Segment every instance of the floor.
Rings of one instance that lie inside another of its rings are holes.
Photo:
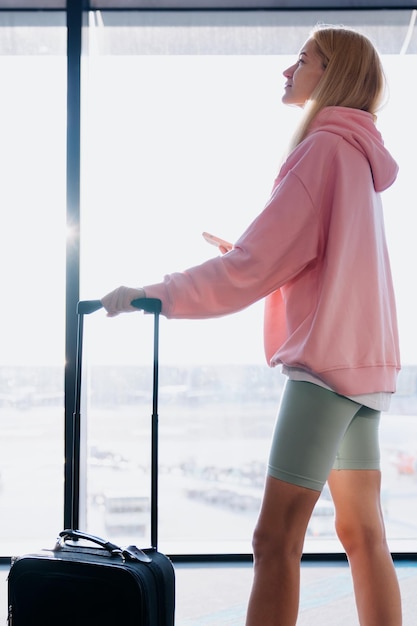
[[[207,565],[201,566],[176,564],[177,600],[176,626],[243,626],[246,605],[252,578],[252,570],[249,564],[233,565]],[[356,616],[349,570],[345,563],[307,563],[302,564],[300,611],[297,626],[360,626]],[[417,611],[417,562],[404,561],[396,564],[399,579],[403,597],[404,626],[415,626]]]
[[[252,568],[250,564],[244,563],[229,564],[217,563],[199,564],[175,563],[177,593],[176,626],[243,626],[246,606],[252,578]],[[302,566],[301,573],[302,586],[299,619],[296,626],[342,626],[358,626],[352,594],[352,587],[348,568],[345,563],[304,562]],[[415,626],[417,611],[417,561],[398,561],[396,566],[403,597],[404,626]],[[0,625],[7,624],[7,580],[8,566],[2,565],[0,569]]]

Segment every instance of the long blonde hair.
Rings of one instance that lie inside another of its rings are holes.
[[[379,55],[370,40],[362,34],[344,27],[332,26],[317,26],[312,32],[309,38],[315,42],[317,53],[321,59],[325,70],[306,107],[303,119],[293,138],[291,149],[295,147],[306,137],[311,123],[320,110],[328,106],[340,106],[354,108],[369,112],[376,118],[376,113],[382,102],[385,90],[385,77]]]

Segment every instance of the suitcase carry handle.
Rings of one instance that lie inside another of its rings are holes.
[[[147,554],[135,546],[129,546],[126,548],[122,548],[115,544],[99,537],[74,529],[65,529],[59,533],[59,538],[55,547],[55,550],[60,550],[67,540],[72,540],[77,541],[81,539],[94,543],[105,549],[112,555],[120,555],[123,559],[131,561],[139,561],[145,563],[149,563],[153,561]]]
[[[154,315],[153,380],[151,438],[151,545],[156,551],[158,546],[158,419],[158,405],[159,361],[158,355],[159,349],[159,318],[162,307],[161,300],[154,298],[137,298],[130,303],[137,308]],[[72,481],[71,518],[70,524],[72,529],[77,530],[79,525],[80,465],[79,447],[75,444],[80,441],[81,403],[82,357],[84,315],[92,313],[104,307],[100,300],[85,300],[78,302],[77,307],[78,322],[77,337],[75,384],[75,398],[72,429],[72,439],[73,443],[71,469]]]

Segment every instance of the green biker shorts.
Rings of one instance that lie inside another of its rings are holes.
[[[380,470],[379,430],[380,412],[364,406],[334,392],[309,382],[288,380],[286,384],[273,435],[268,467],[268,474],[280,480],[311,489],[321,491],[332,469],[367,470]]]

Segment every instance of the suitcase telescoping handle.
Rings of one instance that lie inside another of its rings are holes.
[[[159,299],[151,298],[137,298],[131,303],[134,307],[154,315],[153,375],[152,412],[151,435],[151,547],[157,550],[158,543],[158,409],[159,331],[159,317],[161,312],[162,304]],[[93,313],[102,308],[101,300],[84,300],[77,303],[78,324],[77,335],[75,386],[75,399],[73,419],[72,491],[71,512],[71,528],[77,531],[79,524],[80,471],[80,440],[82,361],[83,329],[84,315]]]

